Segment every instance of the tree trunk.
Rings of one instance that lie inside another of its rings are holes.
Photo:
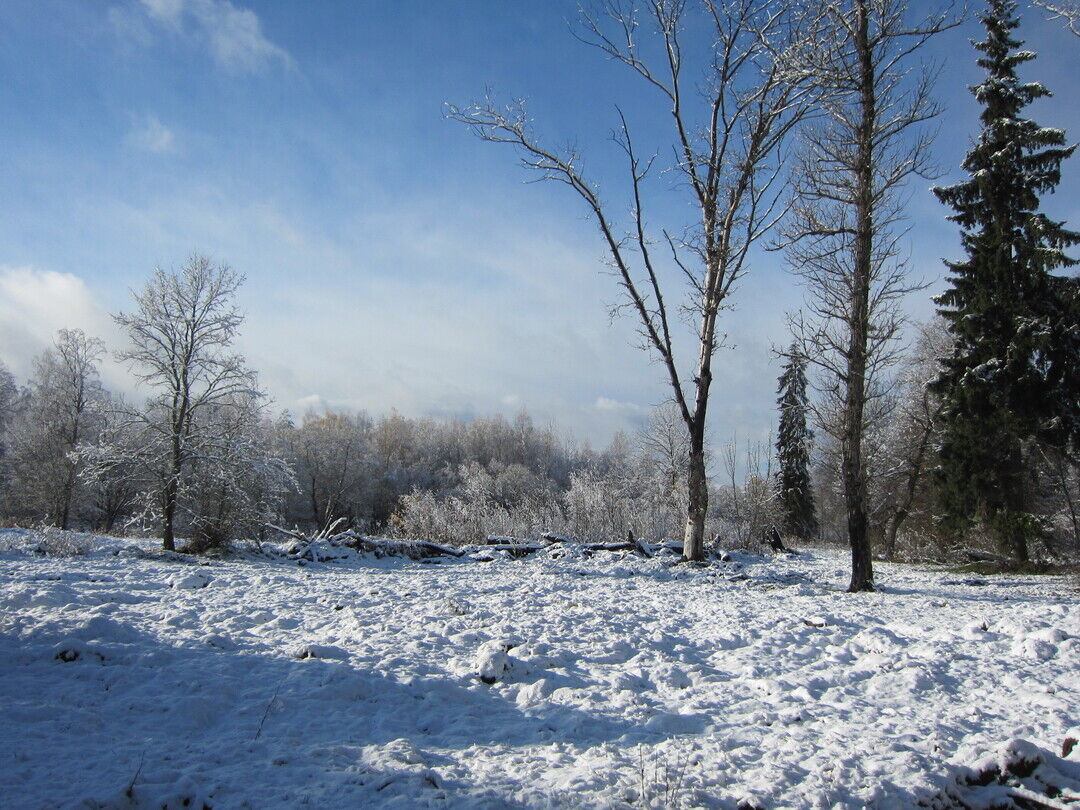
[[[704,551],[705,523],[708,506],[708,487],[705,463],[703,421],[695,421],[691,437],[691,447],[688,466],[688,491],[689,499],[687,520],[684,537],[684,559],[691,561],[704,561]]]
[[[181,469],[180,445],[178,436],[174,435],[172,445],[171,474],[165,486],[163,493],[163,549],[167,551],[175,551],[174,525]]]
[[[869,41],[869,24],[866,0],[856,0],[855,43],[860,63],[860,90],[861,122],[856,134],[858,151],[856,171],[857,197],[850,337],[844,415],[843,472],[849,541],[852,553],[852,573],[849,592],[874,591],[872,563],[866,508],[866,478],[862,452],[867,364],[867,347],[869,320],[869,298],[873,256],[873,135],[875,128],[875,75]]]
[[[163,549],[167,551],[175,551],[174,524],[177,495],[175,478],[172,478],[166,485],[163,495]]]
[[[61,529],[65,530],[69,529],[70,521],[71,504],[73,500],[76,483],[76,464],[68,458],[67,465],[68,469],[62,492]],[[74,452],[78,446],[80,435],[80,424],[82,412],[85,405],[82,391],[80,389],[75,406],[75,414],[72,427],[69,436],[65,437],[69,453]]]
[[[61,530],[68,530],[70,527],[70,509],[73,498],[75,485],[75,466],[69,462],[69,471],[63,486],[62,493],[62,503],[60,525]]]
[[[1027,562],[1029,558],[1028,539],[1030,524],[1023,470],[1027,469],[1028,460],[1024,458],[1023,449],[1019,441],[1014,439],[1007,463],[1010,473],[1005,490],[1003,502],[992,516],[991,527],[1001,553],[1018,562]]]
[[[1080,523],[1075,502],[1071,492],[1071,485],[1069,472],[1064,459],[1064,454],[1058,454],[1057,463],[1061,487],[1065,497],[1071,520],[1073,531],[1073,540],[1076,547],[1080,550]]]
[[[884,558],[890,562],[894,560],[896,551],[896,542],[899,528],[906,518],[908,514],[906,509],[900,508],[891,515],[886,524],[883,543],[884,549]]]

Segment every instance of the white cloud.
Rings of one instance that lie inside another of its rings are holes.
[[[90,335],[104,339],[109,348],[116,348],[119,334],[107,312],[81,278],[71,274],[26,267],[11,267],[0,265],[0,357],[20,382],[24,382],[32,372],[32,358],[54,343],[57,331],[62,328],[78,328]],[[130,379],[124,370],[110,362],[103,364],[103,376],[112,389],[127,393],[132,387]]]
[[[411,199],[354,215],[340,231],[324,228],[282,203],[235,198],[212,187],[198,186],[139,201],[97,200],[79,212],[105,243],[121,245],[127,234],[141,234],[139,246],[118,254],[113,263],[127,271],[115,281],[136,287],[155,264],[173,266],[195,249],[247,275],[238,299],[248,316],[237,344],[276,403],[299,419],[308,408],[363,408],[375,414],[395,409],[409,416],[511,413],[524,405],[540,425],[552,419],[581,439],[604,445],[616,430],[632,431],[669,392],[664,368],[639,349],[632,319],[606,317],[618,287],[598,269],[600,251],[589,232],[558,239],[547,223],[481,216],[486,210],[467,200]],[[738,350],[719,353],[709,423],[718,442],[733,435],[766,435],[773,418],[775,379],[768,342],[784,327],[778,299],[798,296],[798,290],[765,273],[740,291],[740,306],[725,322],[737,337]],[[680,369],[692,369],[692,328],[679,323]],[[764,317],[761,301],[771,302],[776,318]]]
[[[147,24],[151,23],[175,35],[189,38],[202,44],[221,67],[240,72],[255,73],[272,64],[291,65],[293,61],[287,51],[271,41],[264,35],[259,17],[252,10],[239,7],[228,0],[138,0],[134,5],[112,8],[109,12],[110,22],[119,34],[144,46],[150,45],[153,36]]]
[[[596,399],[593,406],[596,410],[621,414],[629,416],[633,416],[640,415],[648,409],[633,402],[620,401],[606,396],[601,396]]]
[[[175,147],[175,137],[173,131],[159,120],[155,114],[149,113],[144,116],[136,116],[134,128],[127,134],[127,142],[136,148],[155,153],[167,153],[173,151]]]
[[[150,16],[174,26],[179,27],[184,9],[185,0],[140,0]]]
[[[294,416],[302,416],[310,411],[317,413],[326,412],[329,408],[328,404],[322,396],[318,394],[311,394],[299,398],[295,400],[296,406],[296,412]]]

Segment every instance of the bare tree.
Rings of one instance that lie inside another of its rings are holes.
[[[880,456],[882,469],[879,473],[875,488],[881,492],[883,527],[883,549],[886,559],[892,560],[896,554],[898,534],[916,508],[934,458],[934,445],[937,438],[940,403],[927,386],[939,371],[939,358],[947,355],[952,339],[940,317],[920,326],[913,349],[905,359],[896,380],[895,403],[885,428]]]
[[[729,483],[726,495],[727,516],[730,522],[731,541],[741,548],[756,548],[765,536],[766,529],[777,522],[779,512],[778,501],[772,482],[773,478],[771,439],[764,441],[747,441],[740,454],[739,440],[734,436],[725,449],[724,461]],[[742,484],[737,480],[740,470],[743,476]]]
[[[304,416],[301,426],[290,433],[291,450],[296,460],[298,476],[301,481],[301,490],[308,503],[311,518],[317,530],[343,518],[351,525],[360,524],[365,528],[371,512],[375,461],[372,445],[372,422],[364,413],[351,414],[328,412],[320,414],[310,411]]]
[[[11,420],[19,409],[19,402],[21,398],[20,392],[13,376],[1,359],[0,361],[0,436],[5,431]]]
[[[637,441],[642,461],[662,482],[665,498],[680,511],[685,511],[687,502],[686,481],[686,461],[689,453],[688,436],[679,409],[669,402],[652,409],[645,424],[637,432]]]
[[[1034,0],[1034,4],[1052,13],[1051,19],[1062,19],[1074,35],[1080,36],[1080,4],[1074,0]]]
[[[796,315],[791,326],[807,358],[819,368],[826,396],[840,406],[840,440],[847,532],[852,551],[851,591],[874,590],[867,508],[867,474],[863,448],[868,400],[884,389],[875,385],[881,372],[894,361],[903,319],[899,304],[905,295],[920,286],[908,280],[901,247],[904,182],[912,176],[931,177],[929,149],[933,135],[921,126],[940,112],[930,95],[934,71],[926,68],[912,80],[909,61],[932,36],[954,25],[950,8],[934,12],[914,23],[908,22],[908,0],[824,0],[826,19],[815,47],[805,51],[806,68],[821,86],[818,121],[806,129],[796,172],[796,201],[783,231],[791,267],[806,283],[808,315]]]
[[[16,383],[14,377],[8,369],[5,363],[0,358],[0,508],[4,507],[10,475],[10,465],[7,461],[11,441],[10,428],[17,415],[21,411],[25,396]]]
[[[243,318],[233,299],[244,278],[224,265],[214,266],[207,258],[194,254],[180,271],[167,273],[159,268],[141,292],[133,294],[138,308],[133,313],[114,315],[116,322],[126,330],[133,346],[117,355],[129,363],[138,379],[158,392],[146,409],[129,413],[141,425],[146,439],[140,453],[156,463],[155,494],[160,515],[164,549],[175,550],[175,526],[179,497],[189,468],[200,447],[203,411],[228,407],[239,398],[259,395],[253,373],[245,367],[242,356],[228,352]]]
[[[665,229],[654,235],[644,209],[647,182],[659,156],[645,157],[636,152],[626,119],[619,110],[619,127],[613,137],[627,159],[631,217],[624,231],[583,169],[581,155],[573,148],[558,150],[544,145],[533,132],[522,101],[502,108],[491,100],[464,108],[449,106],[449,117],[468,125],[482,140],[514,145],[522,155],[522,164],[544,179],[566,183],[582,200],[597,223],[628,308],[635,314],[645,348],[661,360],[689,440],[687,467],[688,512],[684,538],[685,558],[703,560],[708,491],[706,464],[706,421],[715,354],[725,335],[717,329],[718,318],[748,267],[748,251],[773,226],[782,199],[778,151],[805,111],[809,90],[804,74],[791,71],[791,55],[813,31],[803,3],[772,3],[765,0],[702,0],[692,15],[685,0],[648,0],[641,5],[610,2],[597,14],[584,13],[581,39],[636,73],[655,93],[671,120],[673,161],[670,167],[692,204],[695,221],[675,236]],[[677,327],[665,293],[671,294],[667,272],[684,278],[688,294],[683,312],[696,331],[696,362],[689,384],[684,383],[673,334]],[[714,44],[700,74],[689,78],[682,39],[688,28],[707,32]],[[643,17],[650,24],[659,56],[653,60],[638,39]],[[657,254],[669,252],[668,262]]]
[[[189,477],[183,504],[191,534],[186,550],[200,552],[223,547],[236,538],[258,536],[269,522],[276,519],[286,490],[296,490],[296,480],[290,465],[272,449],[271,425],[265,418],[264,396],[258,392],[245,392],[203,408],[196,417],[197,452],[192,455],[195,469]]]
[[[76,451],[80,444],[94,439],[102,426],[105,397],[98,375],[97,365],[104,353],[104,346],[100,340],[86,336],[80,329],[58,331],[56,343],[34,360],[34,375],[30,382],[29,405],[19,423],[13,457],[15,495],[22,509],[63,529],[70,528],[78,497],[80,461]]]
[[[79,474],[87,485],[92,523],[95,530],[108,534],[134,511],[138,501],[141,479],[137,462],[141,445],[139,427],[127,417],[130,410],[123,401],[107,395],[103,410],[102,424],[93,444],[83,444],[78,449],[80,460],[84,462]]]

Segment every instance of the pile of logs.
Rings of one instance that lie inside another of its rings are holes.
[[[511,537],[489,536],[481,547],[467,549],[473,559],[495,559],[491,552],[503,552],[514,558],[523,558],[554,546],[562,545],[580,552],[586,556],[596,552],[620,552],[627,551],[647,557],[652,557],[662,552],[682,554],[682,545],[669,543],[649,544],[635,537],[630,530],[625,541],[580,543],[555,533],[543,533],[537,541]]]
[[[311,535],[269,524],[268,528],[295,541],[287,550],[287,558],[299,561],[320,561],[318,547],[323,543],[333,548],[347,548],[381,557],[406,557],[416,560],[440,557],[468,558],[477,561],[490,561],[499,557],[524,558],[554,546],[563,545],[587,556],[597,552],[629,552],[649,558],[661,553],[682,554],[682,545],[673,543],[647,544],[629,532],[626,540],[613,542],[579,543],[557,534],[545,533],[536,541],[512,537],[489,536],[483,544],[456,548],[421,540],[400,540],[368,537],[351,530],[338,531],[339,521]]]
[[[467,551],[425,541],[413,540],[407,541],[367,537],[352,530],[336,531],[337,522],[323,530],[312,535],[306,535],[299,532],[268,524],[267,527],[296,541],[288,550],[287,558],[297,560],[306,559],[311,560],[313,556],[311,552],[314,545],[321,541],[333,547],[350,548],[360,552],[371,553],[380,558],[385,556],[406,557],[413,559],[423,559],[442,556],[463,557]]]

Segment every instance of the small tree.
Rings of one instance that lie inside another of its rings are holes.
[[[1,359],[0,362],[0,511],[9,512],[7,497],[11,474],[10,464],[8,460],[12,438],[11,427],[22,408],[25,401],[25,396],[16,383],[14,377]]]
[[[806,362],[794,344],[785,356],[786,362],[778,383],[779,424],[776,445],[778,468],[775,480],[776,493],[781,513],[782,531],[803,541],[818,535],[818,527],[809,470],[810,455],[813,435],[808,426],[808,414]]]
[[[199,551],[222,547],[235,538],[257,536],[267,522],[274,518],[278,506],[287,490],[296,488],[292,469],[272,448],[271,429],[264,417],[263,396],[246,392],[207,407],[198,415],[199,443],[195,468],[188,484],[185,505],[192,537],[188,550]]]
[[[82,443],[95,440],[103,424],[105,395],[99,379],[97,365],[104,353],[104,346],[100,340],[86,336],[81,330],[59,330],[55,344],[35,359],[28,404],[19,423],[12,455],[14,497],[20,504],[20,509],[38,519],[44,519],[63,529],[68,529],[79,510],[81,460],[76,451]]]
[[[213,409],[232,409],[239,398],[260,396],[253,373],[246,368],[241,356],[229,352],[243,318],[233,300],[244,278],[224,265],[214,266],[207,258],[194,254],[181,270],[169,274],[159,268],[140,293],[135,293],[136,311],[115,315],[116,322],[127,331],[132,346],[117,356],[129,363],[138,379],[158,392],[144,410],[130,411],[129,416],[141,426],[144,441],[138,452],[154,478],[150,488],[152,511],[160,516],[163,548],[174,551],[178,504],[201,451],[213,444],[212,422],[200,418]]]
[[[1080,328],[1075,280],[1057,278],[1049,271],[1077,264],[1063,250],[1080,242],[1080,236],[1039,211],[1041,194],[1052,192],[1061,179],[1061,163],[1073,153],[1062,130],[1042,127],[1021,114],[1033,100],[1051,95],[1042,84],[1020,82],[1015,68],[1035,58],[1011,33],[1020,25],[1013,0],[990,0],[980,18],[986,30],[986,39],[974,44],[987,78],[971,90],[982,106],[980,135],[962,165],[969,179],[934,190],[941,201],[956,211],[948,218],[960,226],[966,259],[947,263],[950,272],[948,289],[936,300],[955,340],[951,354],[942,359],[942,371],[935,385],[942,398],[943,434],[936,483],[947,528],[959,533],[975,518],[985,519],[1003,551],[1022,561],[1028,559],[1029,542],[1039,529],[1028,489],[1034,442],[1063,446],[1080,436]]]
[[[940,318],[920,326],[914,345],[903,361],[893,389],[893,402],[882,425],[880,446],[878,452],[878,473],[874,482],[882,520],[883,549],[886,559],[893,560],[897,553],[897,540],[901,530],[913,516],[920,513],[922,533],[931,533],[926,483],[936,458],[935,448],[939,438],[939,418],[940,402],[927,386],[936,375],[940,356],[950,349],[952,339]]]
[[[95,530],[108,534],[132,515],[137,505],[143,477],[138,461],[142,443],[140,426],[128,418],[130,410],[123,401],[109,396],[106,400],[103,410],[103,422],[94,443],[81,445],[78,451],[82,463],[80,475],[87,488],[91,522]]]
[[[658,484],[663,499],[676,511],[685,513],[687,505],[686,466],[685,461],[689,454],[688,437],[677,407],[670,402],[653,409],[642,427],[638,430],[637,439],[643,467],[651,471]]]

